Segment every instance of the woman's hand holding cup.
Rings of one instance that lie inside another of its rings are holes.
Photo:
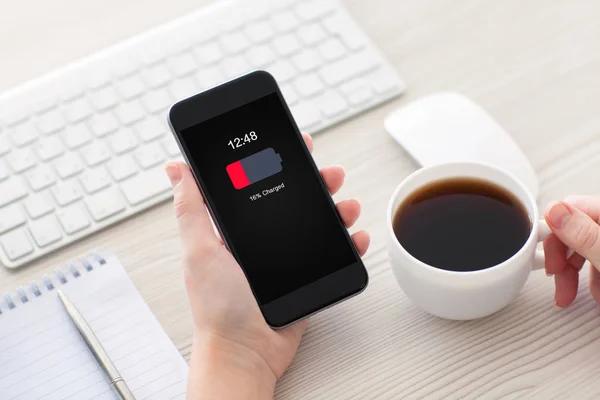
[[[563,201],[549,204],[545,212],[545,218],[553,234],[544,240],[546,274],[555,276],[555,304],[560,307],[565,307],[573,302],[577,294],[579,279],[579,273],[587,259],[590,263],[590,275],[589,282],[591,294],[599,305],[600,302],[600,252],[600,196],[569,196]],[[575,253],[567,258],[567,252],[570,247]]]

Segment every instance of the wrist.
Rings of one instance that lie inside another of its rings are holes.
[[[217,398],[222,399],[272,399],[276,382],[276,378],[267,362],[255,351],[243,345],[231,341],[218,335],[207,333],[199,333],[194,336],[192,355],[190,362],[190,374],[188,384],[188,399],[200,398],[205,399]],[[190,396],[198,393],[198,397]]]

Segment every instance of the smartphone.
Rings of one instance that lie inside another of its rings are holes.
[[[272,328],[282,328],[361,292],[368,284],[368,274],[341,218],[274,78],[268,72],[256,71],[174,104],[168,114],[170,126],[203,195],[212,218],[226,246],[241,266],[266,321]]]

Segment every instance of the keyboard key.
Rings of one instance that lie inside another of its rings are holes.
[[[155,142],[150,144],[142,146],[135,151],[134,154],[135,157],[142,168],[146,169],[159,164],[165,160],[164,153],[161,148],[158,142]]]
[[[30,217],[34,219],[49,213],[53,211],[54,207],[52,201],[46,193],[42,193],[34,195],[28,197],[22,202]]]
[[[269,46],[265,45],[261,45],[252,47],[245,55],[247,59],[253,68],[261,68],[275,61],[276,57],[274,53]]]
[[[28,227],[32,237],[36,243],[40,247],[44,247],[61,239],[62,235],[59,224],[54,216],[49,216],[39,220],[30,222]]]
[[[70,73],[67,78],[60,82],[58,86],[60,86],[61,96],[64,101],[69,102],[83,96],[84,90],[84,85],[81,83],[80,78],[74,78]]]
[[[296,6],[295,10],[297,15],[303,20],[307,21],[316,19],[321,17],[333,10],[336,6],[334,2],[325,0],[317,0],[319,1],[302,2]]]
[[[287,84],[280,87],[282,93],[287,104],[290,105],[295,104],[298,100],[299,98],[297,93],[294,89],[291,84]]]
[[[86,78],[87,86],[91,89],[95,90],[103,87],[108,85],[111,81],[111,77],[107,67],[98,63],[92,71],[88,72]]]
[[[313,45],[321,41],[326,38],[327,34],[318,24],[314,23],[309,25],[304,26],[298,29],[297,33],[298,35],[305,45]]]
[[[206,69],[198,71],[195,76],[197,81],[199,84],[201,89],[207,89],[215,86],[225,81],[225,77],[223,75],[217,67],[211,67]]]
[[[192,77],[187,77],[185,78],[181,78],[174,81],[170,84],[169,89],[174,101],[182,100],[198,93],[197,85],[196,84]]]
[[[136,122],[140,120],[145,116],[145,112],[139,102],[135,101],[125,103],[121,103],[115,110],[117,117],[121,122],[123,124],[128,125],[132,123]]]
[[[231,57],[224,60],[221,65],[225,77],[230,79],[238,76],[248,72],[251,68],[245,59],[241,56],[237,56],[235,57]]]
[[[0,160],[0,181],[2,181],[8,178],[9,174],[9,171],[7,166]]]
[[[110,112],[99,114],[94,115],[88,122],[88,124],[94,134],[98,137],[102,137],[117,130],[119,124],[114,114]]]
[[[151,66],[156,64],[164,60],[166,55],[162,48],[162,46],[159,39],[151,43],[147,43],[143,45],[137,49],[137,56],[145,66]]]
[[[217,24],[219,29],[222,33],[226,33],[231,32],[241,27],[242,24],[245,19],[245,17],[240,10],[234,8],[227,11],[227,17],[225,18],[222,17],[218,19]]]
[[[282,60],[277,62],[266,69],[275,77],[275,79],[280,83],[284,83],[288,81],[295,76],[296,72],[294,67],[290,62],[286,60]]]
[[[319,44],[318,50],[321,55],[325,60],[329,61],[333,61],[338,59],[342,57],[347,53],[346,49],[339,39],[334,38],[326,41],[320,45]]]
[[[34,251],[34,249],[30,239],[27,235],[24,230],[18,229],[4,235],[0,237],[0,243],[6,254],[8,258],[12,261],[14,261]]]
[[[145,91],[145,87],[144,83],[139,76],[135,75],[120,81],[116,85],[116,89],[120,96],[126,100],[130,100],[140,95]]]
[[[252,42],[256,44],[264,42],[272,38],[276,34],[272,27],[270,23],[266,21],[260,21],[262,22],[251,23],[245,30],[245,34]]]
[[[37,126],[41,133],[46,135],[54,133],[64,128],[65,122],[63,116],[56,110],[52,110],[41,115],[38,119]]]
[[[106,171],[103,167],[99,167],[94,169],[88,170],[83,173],[79,176],[79,180],[85,191],[90,194],[93,193],[110,185],[111,181],[110,177]]]
[[[2,207],[17,200],[27,196],[28,191],[23,182],[21,178],[17,177],[13,177],[0,183],[0,207]]]
[[[165,64],[162,63],[155,66],[153,66],[143,71],[142,75],[143,79],[150,88],[154,89],[162,86],[168,83],[171,79],[171,75],[168,69]]]
[[[58,103],[58,99],[55,92],[51,88],[47,87],[43,87],[38,90],[36,94],[36,98],[32,99],[31,103],[32,107],[36,114],[41,114],[56,107]]]
[[[298,40],[295,35],[291,34],[286,34],[288,35],[283,35],[278,37],[273,41],[273,45],[278,53],[282,56],[286,57],[300,50],[301,46]]]
[[[41,161],[47,161],[58,156],[63,153],[63,147],[62,143],[57,136],[53,135],[42,139],[32,146]]]
[[[325,116],[331,118],[343,113],[347,108],[348,105],[344,98],[334,91],[329,91],[315,99],[315,103]]]
[[[219,61],[223,58],[223,54],[218,44],[216,43],[209,43],[196,48],[195,53],[197,58],[201,64],[206,66],[215,63]]]
[[[192,44],[192,40],[190,36],[186,33],[180,32],[177,36],[168,38],[165,46],[170,55],[176,55],[187,51],[191,48]]]
[[[90,95],[90,99],[92,104],[96,110],[103,111],[112,107],[119,103],[119,99],[117,93],[112,86],[109,86],[93,92]]]
[[[138,69],[138,65],[134,58],[130,55],[126,54],[122,54],[113,59],[110,67],[111,71],[115,76],[119,78],[123,78],[133,74]]]
[[[329,85],[334,86],[342,82],[350,79],[358,75],[369,71],[377,67],[377,63],[376,60],[370,52],[365,51],[360,53],[354,54],[326,66],[321,71],[321,75],[324,81]]]
[[[152,141],[162,136],[167,133],[168,129],[162,121],[157,117],[151,117],[145,119],[141,122],[134,126],[134,130],[139,138],[146,142]]]
[[[340,92],[344,94],[346,97],[359,90],[361,90],[369,87],[369,83],[364,77],[360,77],[351,80],[343,84],[339,87]]]
[[[155,113],[163,110],[174,104],[166,88],[162,89],[158,89],[149,92],[144,95],[141,100],[142,103],[147,112],[151,113]]]
[[[372,90],[369,88],[364,88],[356,91],[355,92],[348,95],[348,99],[352,105],[357,106],[361,105],[369,101],[373,96]]]
[[[21,210],[21,206],[16,204],[15,204],[0,208],[0,234],[1,234],[10,230],[25,223],[26,219]]]
[[[56,171],[60,178],[64,179],[77,174],[83,169],[83,163],[77,155],[73,153],[68,153],[56,159],[53,164]]]
[[[337,14],[323,20],[323,23],[330,32],[339,36],[345,46],[352,50],[357,50],[363,47],[366,43],[363,35],[359,29],[350,19],[338,14]]]
[[[164,148],[168,156],[173,158],[181,156],[180,150],[178,145],[175,139],[172,136],[167,138],[162,141],[163,148]]]
[[[218,33],[218,29],[214,26],[210,22],[206,21],[208,23],[200,24],[194,27],[194,32],[191,38],[198,43],[204,43],[209,41],[215,38]]]
[[[279,13],[271,17],[271,21],[276,30],[280,32],[286,32],[294,30],[299,24],[299,21],[292,11],[287,11],[285,12]]]
[[[91,196],[87,197],[84,201],[89,212],[95,221],[101,221],[124,210],[126,206],[121,194],[114,188],[110,188]]]
[[[96,141],[81,148],[79,152],[85,162],[89,166],[95,166],[104,162],[109,159],[110,159],[111,155],[110,151],[106,144],[102,141]]]
[[[291,111],[301,130],[306,130],[320,122],[322,118],[320,111],[311,103],[305,102],[298,105],[291,107]]]
[[[32,152],[29,148],[25,148],[20,150],[13,150],[7,157],[8,163],[14,172],[20,173],[28,169],[33,167],[36,163],[36,159]]]
[[[128,154],[112,160],[107,163],[107,167],[109,171],[112,176],[116,181],[120,181],[131,176],[136,174],[138,170],[137,165],[130,154]]]
[[[168,66],[173,73],[177,77],[182,77],[188,75],[192,73],[197,69],[197,65],[195,60],[191,54],[181,54],[183,55],[172,56],[168,61]]]
[[[54,197],[56,202],[61,206],[67,205],[81,198],[83,194],[79,184],[75,180],[71,180],[60,183],[53,187],[50,190]]]
[[[26,177],[30,187],[35,191],[39,191],[40,190],[48,187],[54,184],[56,180],[54,174],[49,166],[44,164],[37,167],[31,170],[26,173]]]
[[[28,119],[29,113],[28,107],[23,104],[13,103],[5,104],[7,103],[1,105],[0,110],[0,121],[4,121],[8,126],[12,126],[25,121]]]
[[[11,150],[11,146],[8,140],[7,135],[3,134],[0,131],[0,155],[3,155],[7,153]]]
[[[60,223],[64,231],[69,234],[72,234],[84,229],[90,225],[89,219],[85,212],[82,209],[80,204],[76,204],[61,210],[57,213],[57,215]]]
[[[316,68],[320,65],[320,58],[318,54],[315,50],[311,49],[307,49],[292,57],[292,60],[297,69],[303,72],[307,72]]]
[[[38,132],[36,128],[32,122],[26,122],[15,126],[13,130],[10,134],[11,140],[14,145],[18,147],[24,146],[38,139]]]
[[[309,97],[314,95],[320,92],[325,88],[322,82],[315,73],[309,75],[301,76],[294,82],[295,88],[300,95],[304,97]]]
[[[132,205],[136,205],[153,197],[171,190],[171,184],[161,166],[152,170],[148,170],[143,174],[138,175],[122,182],[120,186],[128,202]]]
[[[249,41],[246,38],[241,32],[233,32],[235,33],[228,34],[222,37],[220,41],[223,49],[227,54],[236,54],[248,48],[250,45]]]
[[[138,146],[138,141],[136,137],[131,128],[126,128],[120,130],[108,138],[109,143],[112,150],[116,155],[122,154],[133,149]]]
[[[61,135],[64,143],[67,148],[72,149],[76,149],[87,143],[89,143],[93,138],[91,133],[86,125],[82,123],[77,125],[71,126]]]
[[[91,115],[93,111],[87,100],[83,98],[74,101],[65,105],[64,111],[69,122],[74,123],[78,122],[83,120]]]
[[[396,76],[391,73],[383,71],[377,71],[376,75],[369,77],[372,82],[372,86],[377,94],[384,94],[395,89],[400,91],[401,87]]]

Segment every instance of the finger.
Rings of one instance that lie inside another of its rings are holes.
[[[331,195],[334,195],[342,186],[344,181],[345,175],[344,169],[340,166],[332,166],[324,168],[320,171],[323,178],[326,184]]]
[[[579,278],[579,274],[578,270],[569,265],[563,272],[555,275],[555,304],[559,307],[565,307],[571,304],[574,300],[577,294]]]
[[[304,333],[308,326],[309,321],[308,319],[304,319],[293,324],[285,328],[280,331],[282,335],[290,339],[294,342],[296,346],[299,344]]]
[[[565,198],[565,202],[571,205],[580,210],[591,217],[595,221],[600,224],[600,196],[596,195],[570,195]]]
[[[183,243],[184,249],[193,249],[204,244],[211,245],[220,241],[215,234],[201,194],[188,166],[180,162],[173,162],[165,165],[165,171],[171,182],[173,188],[175,213],[177,218],[181,238]]]
[[[360,231],[355,233],[351,236],[351,237],[358,252],[360,256],[362,256],[367,252],[370,242],[370,237],[368,233],[364,231]]]
[[[545,268],[547,275],[553,275],[562,273],[567,266],[567,246],[563,243],[560,240],[555,234],[551,234],[544,240]]]
[[[589,216],[580,210],[564,202],[557,202],[548,206],[545,215],[547,221],[554,234],[567,246],[586,258],[594,265],[600,265],[600,226]]]
[[[590,265],[590,279],[589,277],[590,292],[597,303],[600,305],[600,271],[599,271],[592,265]]]
[[[568,260],[568,265],[572,267],[578,271],[578,272],[582,270],[583,264],[586,262],[585,258],[577,253],[574,253]]]
[[[345,200],[340,202],[336,205],[339,212],[346,227],[349,228],[356,222],[360,215],[361,210],[360,203],[353,199],[351,200]]]
[[[305,133],[302,134],[307,147],[312,154],[313,148],[313,144],[312,137],[309,135]]]

